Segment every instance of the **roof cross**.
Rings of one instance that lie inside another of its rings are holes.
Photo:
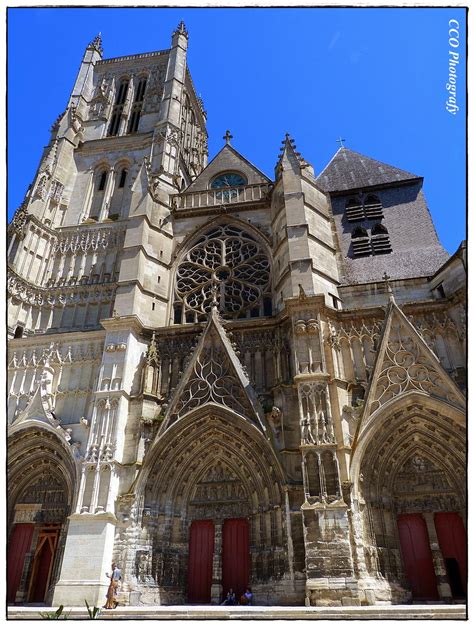
[[[346,140],[344,138],[340,137],[335,141],[339,143],[341,148],[345,147],[343,146],[345,145],[343,145]]]
[[[226,142],[226,144],[230,144],[230,141],[233,137],[230,132],[229,130],[226,130],[225,136],[223,138]]]

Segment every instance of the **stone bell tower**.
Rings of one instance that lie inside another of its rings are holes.
[[[222,147],[208,164],[206,114],[187,65],[188,31],[181,21],[167,49],[106,59],[100,34],[87,46],[66,108],[53,125],[35,177],[9,227],[8,272],[9,313],[8,498],[9,603],[103,604],[112,558],[122,570],[119,603],[133,605],[221,603],[231,587],[240,594],[250,585],[259,605],[337,606],[460,598],[465,591],[466,569],[463,517],[465,513],[465,384],[464,245],[451,258],[439,243],[422,192],[423,178],[342,147],[318,177],[289,134],[285,135],[272,179],[235,149],[227,130]],[[417,548],[422,545],[424,566],[419,566]]]

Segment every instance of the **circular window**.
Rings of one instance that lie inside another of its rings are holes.
[[[211,307],[216,286],[219,311],[223,317],[232,319],[258,316],[271,314],[271,287],[269,259],[262,245],[253,238],[250,234],[235,226],[227,224],[213,228],[200,238],[188,252],[178,268],[175,295],[175,323],[195,322],[204,321]]]

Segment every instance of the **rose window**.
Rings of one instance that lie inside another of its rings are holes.
[[[213,301],[217,300],[218,310],[223,317],[229,319],[257,317],[271,314],[271,284],[269,259],[263,247],[249,234],[236,226],[224,225],[213,228],[201,237],[187,253],[177,270],[174,311],[174,323],[191,323],[204,321],[211,308]]]

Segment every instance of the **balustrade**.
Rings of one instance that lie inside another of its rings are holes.
[[[209,189],[173,195],[172,198],[172,204],[177,210],[203,208],[228,204],[234,204],[258,202],[268,199],[273,184],[267,183],[260,183],[258,184],[248,185],[236,187],[230,187],[223,189]]]

